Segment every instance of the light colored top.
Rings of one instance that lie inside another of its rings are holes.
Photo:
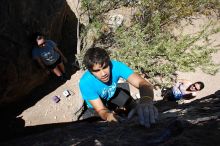
[[[188,87],[193,83],[187,80],[179,80],[173,87],[172,89],[173,93],[175,99],[179,100],[179,99],[183,98],[183,96],[188,94],[192,94],[192,96],[196,96],[196,92],[194,91],[186,91]]]

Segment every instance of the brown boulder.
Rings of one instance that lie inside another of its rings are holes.
[[[1,68],[0,73],[0,107],[19,101],[33,89],[39,85],[45,82],[47,76],[36,64],[32,59],[31,54],[32,44],[31,46],[30,38],[31,34],[37,31],[45,33],[47,37],[53,40],[58,43],[59,47],[68,58],[73,59],[76,46],[76,41],[74,41],[76,37],[75,32],[77,21],[75,16],[65,1],[59,0],[50,1],[46,0],[33,1],[25,0],[16,1],[12,1],[2,0],[0,7],[0,44],[1,48],[0,59],[0,64]]]

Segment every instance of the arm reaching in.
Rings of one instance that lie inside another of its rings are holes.
[[[99,115],[103,120],[110,122],[118,122],[118,116],[116,115],[112,112],[111,112],[105,107],[100,98],[97,99],[88,101],[91,103],[94,108],[94,109]]]
[[[129,119],[133,117],[136,113],[138,115],[139,123],[144,126],[148,128],[150,125],[155,123],[158,118],[158,112],[157,108],[153,105],[153,97],[154,99],[153,87],[150,83],[150,82],[144,79],[139,75],[135,73],[128,78],[128,82],[130,83],[137,88],[139,88],[141,98],[140,99],[139,104],[138,102],[129,113],[128,116]]]

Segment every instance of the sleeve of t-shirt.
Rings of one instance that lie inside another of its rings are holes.
[[[48,40],[48,43],[54,47],[52,48],[56,48],[57,46],[57,45],[54,41],[50,40]]]
[[[99,96],[95,91],[94,89],[93,91],[94,88],[91,83],[92,82],[88,82],[85,80],[80,80],[79,86],[80,88],[81,94],[83,98],[83,99],[88,101],[89,100],[93,100],[98,98]]]
[[[129,79],[127,78],[135,72],[125,64],[121,62],[117,61],[113,61],[113,62],[115,66],[115,71],[118,73],[119,77],[120,77],[126,80]]]

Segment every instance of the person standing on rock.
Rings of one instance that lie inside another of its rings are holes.
[[[150,127],[150,125],[155,123],[158,117],[158,112],[157,108],[153,104],[153,100],[154,96],[152,84],[147,80],[146,80],[136,73],[123,63],[115,60],[110,60],[109,55],[105,49],[95,47],[89,49],[86,53],[83,60],[84,64],[87,69],[84,74],[81,78],[79,84],[81,94],[86,103],[87,109],[82,115],[83,119],[90,117],[88,116],[96,115],[100,116],[104,120],[111,122],[120,122],[120,112],[123,111],[130,120],[136,113],[138,115],[139,123],[146,127]],[[127,91],[123,89],[118,87],[118,82],[120,78],[126,79],[128,83],[139,89],[141,98],[138,100],[134,100]],[[123,118],[123,120],[127,119],[127,118]]]
[[[44,35],[40,33],[36,33],[33,35],[34,47],[32,51],[32,55],[33,59],[37,61],[43,70],[44,69],[48,74],[51,72],[55,74],[61,81],[65,81],[67,80],[65,72],[65,68],[63,62],[67,63],[67,60],[65,56],[63,54],[58,48],[56,43],[54,41],[50,40],[46,40]]]

